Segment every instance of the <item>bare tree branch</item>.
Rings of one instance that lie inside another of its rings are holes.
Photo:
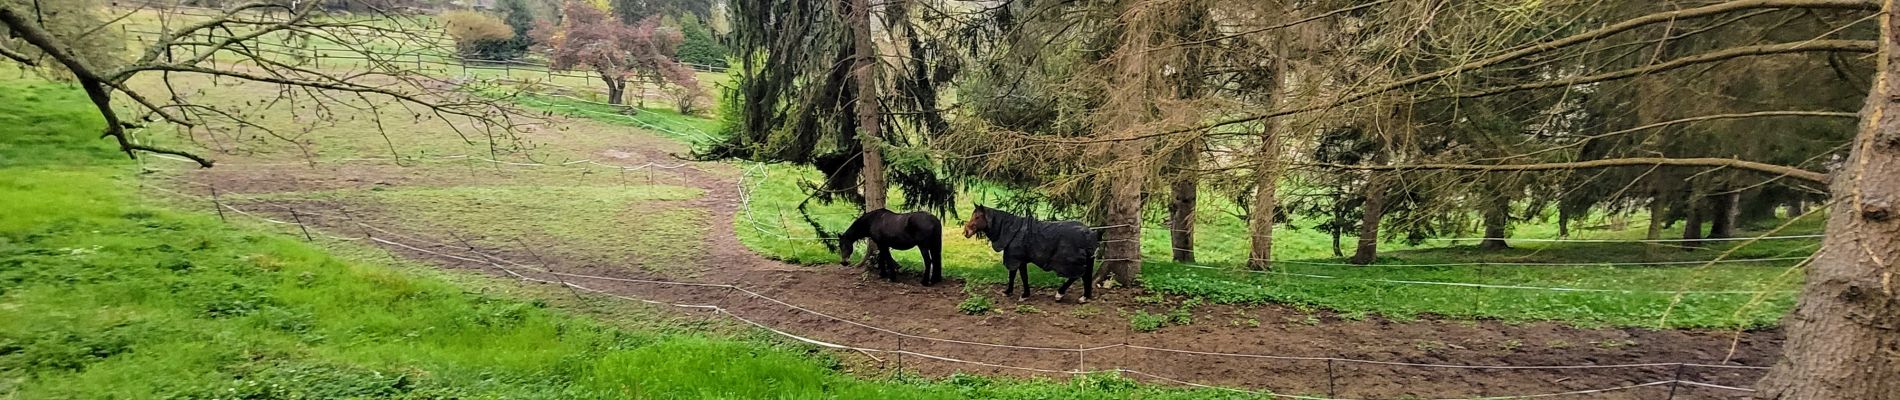
[[[1357,165],[1326,163],[1296,163],[1297,166],[1351,170],[1389,171],[1444,170],[1498,172],[1569,170],[1637,166],[1690,166],[1731,168],[1769,173],[1824,184],[1828,182],[1827,174],[1792,167],[1726,158],[1624,158],[1569,162],[1525,164],[1431,164]]]
[[[186,152],[133,143],[125,132],[126,124],[122,123],[111,104],[111,89],[108,81],[103,79],[83,60],[74,55],[60,42],[42,27],[28,20],[11,6],[0,4],[0,22],[15,34],[65,66],[79,81],[93,103],[105,119],[104,136],[114,138],[129,157],[136,158],[139,151],[178,155],[190,158],[206,168],[213,166],[213,161]]]
[[[1842,52],[1873,53],[1878,45],[1875,40],[1813,40],[1801,42],[1729,48],[1670,60],[1666,62],[1592,75],[1563,79],[1551,80],[1452,94],[1438,99],[1482,97],[1520,91],[1571,86],[1615,80],[1671,70],[1699,64],[1722,61],[1741,57],[1808,52]]]
[[[1784,8],[1822,9],[1878,10],[1882,4],[1876,1],[1858,0],[1742,0],[1644,15],[1585,32],[1549,41],[1523,46],[1505,53],[1409,77],[1337,98],[1331,101],[1297,107],[1272,110],[1223,120],[1198,126],[1171,131],[1177,133],[1209,129],[1282,116],[1337,107],[1396,90],[1423,83],[1557,49],[1587,42],[1649,25],[1722,14],[1744,10]]]
[[[15,50],[8,48],[4,44],[0,44],[0,56],[10,59],[27,66],[37,66],[37,63],[28,56]]]

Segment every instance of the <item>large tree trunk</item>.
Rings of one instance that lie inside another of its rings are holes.
[[[1269,121],[1261,134],[1262,146],[1257,156],[1258,167],[1255,172],[1255,191],[1249,216],[1249,224],[1251,244],[1248,268],[1255,270],[1268,270],[1272,268],[1272,256],[1274,221],[1277,204],[1277,184],[1280,176],[1279,169],[1279,141],[1273,127],[1275,122]]]
[[[1486,177],[1488,197],[1483,212],[1484,238],[1478,247],[1483,250],[1498,250],[1510,248],[1505,240],[1509,223],[1509,209],[1512,199],[1497,181],[1502,179],[1502,175],[1492,174]]]
[[[1697,196],[1691,194],[1682,206],[1686,207],[1685,214],[1685,218],[1682,228],[1682,245],[1686,247],[1697,247],[1701,246],[1702,233],[1704,220],[1703,217],[1707,214],[1703,207],[1698,205]]]
[[[877,57],[875,45],[872,40],[872,8],[869,0],[852,0],[851,24],[856,56],[853,74],[857,85],[855,98],[859,129],[858,138],[862,147],[863,167],[861,173],[861,192],[864,199],[864,210],[887,209],[886,199],[887,189],[882,152],[881,128],[878,108],[876,63]]]
[[[1364,190],[1365,199],[1356,250],[1349,262],[1358,265],[1366,265],[1376,261],[1380,221],[1382,220],[1385,197],[1385,172],[1374,171],[1369,174]]]
[[[1277,205],[1277,187],[1280,176],[1280,132],[1276,132],[1280,119],[1264,121],[1260,135],[1261,146],[1256,155],[1255,190],[1249,217],[1250,248],[1248,267],[1253,270],[1272,270],[1272,257],[1274,222]],[[1262,90],[1270,95],[1269,104],[1278,106],[1285,97],[1287,82],[1291,77],[1287,37],[1282,35],[1276,39],[1277,53],[1273,60],[1273,78]]]
[[[1821,249],[1806,270],[1806,283],[1793,314],[1784,322],[1788,338],[1781,359],[1759,385],[1758,398],[1790,400],[1853,399],[1900,400],[1900,286],[1894,275],[1900,272],[1900,217],[1893,208],[1900,195],[1900,129],[1900,85],[1900,19],[1894,18],[1893,2],[1888,2],[1882,13],[1878,72],[1863,109],[1860,128],[1849,156],[1832,178],[1830,192],[1835,200],[1827,214],[1826,236]]]
[[[1664,225],[1666,220],[1666,203],[1659,194],[1652,198],[1648,208],[1649,218],[1648,228],[1645,238],[1648,240],[1657,240],[1661,239]]]
[[[623,105],[625,88],[626,84],[624,79],[608,76],[603,76],[602,79],[606,85],[608,97],[608,103],[614,105]]]
[[[1563,207],[1559,205],[1557,219],[1559,231],[1558,237],[1561,239],[1567,239],[1570,235],[1569,223],[1571,218],[1570,212]]]
[[[1126,286],[1138,285],[1141,267],[1141,211],[1143,186],[1147,169],[1142,164],[1141,144],[1124,142],[1113,145],[1111,156],[1122,170],[1112,174],[1106,201],[1105,218],[1102,237],[1104,249],[1101,274],[1096,280],[1100,282],[1112,277],[1116,283]]]
[[[1711,221],[1711,228],[1708,238],[1732,238],[1736,229],[1739,198],[1739,191],[1725,190],[1708,198],[1711,204],[1709,208]]]
[[[1186,263],[1195,263],[1194,248],[1194,230],[1199,184],[1198,168],[1202,144],[1201,140],[1195,140],[1177,151],[1174,158],[1175,170],[1174,180],[1171,184],[1172,197],[1169,206],[1170,215],[1169,220],[1170,235],[1172,246],[1172,257],[1175,262]]]

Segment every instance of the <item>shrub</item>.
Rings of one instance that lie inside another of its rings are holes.
[[[1142,310],[1137,310],[1134,314],[1130,316],[1130,328],[1138,332],[1151,332],[1159,329],[1165,326],[1168,322],[1168,316],[1160,314],[1150,314]]]
[[[991,300],[986,295],[972,295],[957,306],[959,311],[969,315],[980,315],[991,311],[993,307]]]
[[[454,39],[457,51],[464,56],[486,58],[510,58],[513,54],[508,54],[515,36],[514,29],[497,17],[479,12],[462,10],[446,12],[441,15],[447,34]]]

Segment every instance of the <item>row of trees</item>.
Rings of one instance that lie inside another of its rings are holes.
[[[1565,234],[1584,221],[1646,216],[1653,239],[1674,225],[1686,240],[1734,236],[1740,226],[1772,219],[1779,208],[1802,215],[1810,203],[1831,202],[1828,239],[1808,269],[1810,286],[1792,323],[1789,359],[1764,385],[1779,398],[1892,398],[1900,358],[1891,340],[1900,305],[1891,284],[1900,233],[1890,210],[1900,148],[1887,110],[1893,24],[1878,2],[1859,0],[1767,0],[1664,2],[1553,1],[1505,6],[1491,2],[1114,0],[898,1],[893,2],[752,0],[737,2],[736,52],[744,63],[729,140],[706,149],[705,155],[810,164],[827,175],[815,198],[843,199],[882,209],[887,180],[896,178],[911,208],[943,207],[945,181],[978,181],[1017,189],[1009,207],[1082,216],[1105,232],[1104,276],[1132,285],[1140,278],[1140,239],[1147,210],[1163,209],[1178,260],[1190,261],[1199,195],[1211,192],[1236,201],[1253,230],[1251,268],[1271,269],[1274,227],[1293,223],[1359,239],[1350,261],[1373,263],[1380,240],[1414,240],[1479,232],[1482,248],[1505,248],[1514,222],[1555,217]]]
[[[1343,257],[1342,237],[1357,236],[1352,262],[1373,263],[1380,241],[1480,234],[1483,249],[1506,248],[1513,223],[1554,218],[1566,237],[1573,223],[1647,216],[1651,239],[1674,226],[1685,240],[1733,237],[1740,227],[1771,221],[1781,209],[1798,215],[1825,197],[1818,181],[1753,164],[1773,164],[1820,172],[1841,159],[1872,64],[1854,56],[1873,50],[1864,8],[1831,3],[1785,10],[1730,6],[1679,24],[1642,23],[1610,32],[1592,33],[1593,26],[1654,14],[1658,5],[1597,6],[1573,1],[1510,10],[1483,5],[1408,5],[1339,1],[1235,5],[1184,0],[1083,2],[1011,1],[978,7],[956,2],[912,0],[875,8],[875,18],[859,17],[850,2],[739,2],[737,46],[747,73],[735,98],[746,104],[730,139],[707,154],[806,163],[829,176],[819,199],[841,194],[876,209],[887,173],[878,171],[885,152],[927,153],[903,174],[925,177],[903,191],[942,201],[940,183],[961,178],[1011,186],[1021,194],[1012,204],[1083,217],[1105,228],[1114,270],[1123,284],[1137,280],[1140,229],[1149,220],[1168,225],[1177,261],[1193,261],[1193,235],[1200,195],[1210,193],[1234,200],[1254,231],[1250,268],[1270,269],[1273,228],[1289,224],[1329,232]],[[1567,173],[1399,168],[1405,164],[1573,162]],[[1629,158],[1701,159],[1692,165],[1586,163]],[[1521,49],[1564,34],[1585,37],[1547,48]],[[937,105],[952,90],[959,104]]]
[[[1331,231],[1359,230],[1361,255],[1381,237],[1434,235],[1478,225],[1500,240],[1511,223],[1553,206],[1560,219],[1637,208],[1689,226],[1736,223],[1764,205],[1826,202],[1827,238],[1806,267],[1807,284],[1788,324],[1785,357],[1760,385],[1764,399],[1891,399],[1900,393],[1899,296],[1892,285],[1900,252],[1900,221],[1892,207],[1900,193],[1900,25],[1889,4],[1863,0],[1752,0],[1655,4],[1554,1],[1509,7],[1487,2],[1302,1],[1237,4],[1199,0],[837,1],[747,0],[734,5],[734,40],[744,77],[733,94],[732,139],[707,149],[705,155],[808,163],[829,174],[815,194],[884,208],[885,181],[899,185],[909,208],[949,206],[952,180],[978,180],[1020,189],[1021,202],[1083,215],[1108,229],[1106,270],[1119,282],[1137,283],[1142,209],[1166,192],[1176,235],[1191,234],[1192,196],[1208,192],[1243,200],[1254,229],[1254,268],[1271,268],[1272,231],[1283,214],[1330,215]],[[199,75],[282,86],[282,98],[264,103],[305,105],[322,114],[339,98],[376,97],[420,108],[499,143],[509,140],[512,110],[487,100],[441,92],[439,79],[383,62],[343,75],[257,50],[256,43],[313,34],[369,58],[380,45],[430,43],[416,24],[338,22],[316,3],[248,2],[205,20],[163,20],[162,34],[131,50],[105,26],[119,19],[94,2],[0,0],[0,60],[73,81],[84,88],[106,121],[102,132],[128,154],[170,153],[212,164],[200,155],[138,141],[143,121],[166,121],[194,134],[254,125],[243,111],[195,101],[191,93],[141,90],[127,82],[146,75],[171,88],[172,77]],[[570,4],[571,29],[596,20]]]

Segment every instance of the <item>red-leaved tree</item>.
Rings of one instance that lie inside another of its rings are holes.
[[[596,73],[606,85],[610,104],[622,104],[628,84],[674,85],[682,112],[691,113],[705,96],[691,68],[674,59],[674,53],[684,38],[678,30],[660,26],[657,18],[651,17],[632,25],[621,22],[596,6],[587,2],[569,1],[562,7],[563,18],[559,24],[543,24],[531,32],[540,49],[546,53],[553,69],[572,70],[588,69]]]

